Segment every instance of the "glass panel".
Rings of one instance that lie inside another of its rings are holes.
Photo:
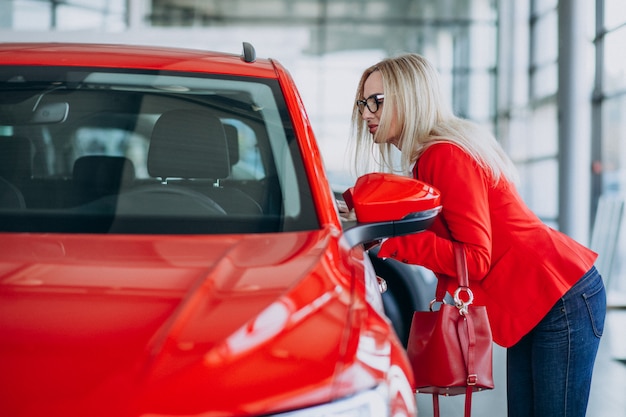
[[[212,0],[174,3],[169,1],[152,0],[152,16],[157,18],[159,24],[166,22],[173,25],[184,25],[193,22],[207,24],[212,21],[251,19],[257,23],[276,23],[277,19],[286,20],[290,19],[316,19],[320,17],[323,11],[322,2],[316,1],[295,1],[273,0],[254,1],[248,0],[230,0],[226,1]],[[338,13],[343,12],[343,8],[329,3],[327,12]],[[311,20],[305,23],[315,24],[315,21]],[[348,12],[351,17],[355,10]],[[299,24],[304,23],[299,20]]]
[[[102,10],[106,9],[108,0],[71,0],[66,2],[70,6],[81,8],[98,9]]]
[[[556,93],[558,89],[558,68],[556,62],[545,66],[536,68],[532,75],[532,77],[530,81],[532,86],[532,99],[539,99],[550,96]]]
[[[556,219],[558,215],[558,164],[556,159],[549,159],[523,165],[520,170],[521,183],[520,190],[523,198],[531,210],[535,212],[541,219]]]
[[[556,10],[556,9],[558,5],[558,0],[533,0],[532,3],[534,10],[533,9],[533,14],[542,14],[552,10]]]
[[[445,2],[432,0],[419,2],[411,1],[370,0],[366,1],[359,0],[337,1],[318,1],[302,0],[288,1],[280,0],[284,4],[289,4],[291,10],[298,11],[310,9],[312,5],[325,4],[315,11],[323,14],[325,6],[328,16],[334,17],[352,18],[358,16],[363,19],[369,19],[384,20],[385,18],[406,20],[415,17],[415,22],[439,19],[458,19],[495,20],[497,16],[496,3],[490,0],[474,0],[470,2],[466,0],[454,0]]]
[[[556,62],[558,54],[558,34],[557,13],[554,11],[542,17],[536,21],[532,37],[533,41],[532,46],[532,64],[536,66],[554,62]]]
[[[106,7],[105,11],[106,10],[111,13],[125,13],[127,8],[127,0],[107,0],[109,1],[105,1]]]
[[[603,131],[602,146],[602,165],[603,193],[626,193],[626,119],[624,116],[626,113],[626,96],[622,96],[617,98],[604,101],[603,105],[602,120]]]
[[[525,112],[516,114],[509,122],[509,127],[506,132],[509,155],[516,161],[522,161],[540,158],[556,157],[558,150],[558,128],[557,121],[556,106],[552,104],[535,109],[534,113],[526,114]]]
[[[506,140],[507,147],[507,151],[514,161],[524,161],[528,159],[530,154],[528,147],[528,143],[527,139],[530,134],[530,128],[531,124],[529,120],[529,116],[524,112],[519,112],[512,115],[512,118],[508,120],[507,126],[502,126],[503,132],[501,139]]]
[[[237,119],[226,118],[222,120],[226,128],[231,129],[226,131],[229,145],[230,156],[236,155],[235,161],[231,168],[231,173],[229,178],[239,180],[262,180],[267,176],[263,164],[257,136],[250,126]],[[229,131],[233,133],[229,137]]]
[[[609,93],[613,90],[626,88],[626,49],[624,46],[626,43],[626,25],[624,27],[609,33],[605,36],[604,70],[604,91]]]
[[[97,7],[69,6],[60,5],[57,9],[57,28],[61,30],[92,29],[120,30],[125,28],[125,9],[119,9],[115,14],[112,9],[101,6]]]
[[[486,92],[494,92],[494,79],[491,73],[485,72],[473,72],[469,78],[469,99],[468,108],[465,112],[469,118],[482,121],[487,120],[494,114],[494,110],[492,107],[494,103],[493,97]]]
[[[57,9],[57,28],[63,30],[86,29],[103,28],[103,15],[101,11],[95,10],[90,10],[79,7],[58,6]]]
[[[472,48],[472,52],[470,55],[470,65],[474,68],[492,68],[496,66],[497,29],[495,25],[485,24],[474,24],[470,27],[469,40]]]
[[[527,139],[530,156],[534,158],[550,156],[556,156],[558,152],[558,117],[556,103],[545,105],[534,110],[531,117],[531,130],[530,135]]]
[[[13,24],[12,29],[21,30],[36,30],[49,29],[52,21],[51,5],[47,3],[43,3],[39,1],[21,0],[17,0],[14,4]]]
[[[490,0],[474,0],[469,2],[470,6],[470,12],[469,17],[475,20],[487,20],[494,21],[498,18],[497,11],[497,2]],[[466,0],[457,0],[457,7],[459,3],[460,4],[466,3]],[[440,4],[445,2],[436,1]],[[454,8],[455,6],[451,7]]]
[[[602,146],[602,194],[616,195],[623,199],[626,194],[626,118],[626,96],[622,96],[605,100],[602,105],[602,125],[603,129]],[[626,273],[626,221],[622,220],[617,250],[615,255],[612,273],[614,277],[611,281],[610,288],[617,293],[626,291],[626,281],[624,277]]]
[[[319,228],[299,148],[293,145],[294,134],[277,81],[180,73],[121,71],[112,73],[81,68],[0,66],[0,104],[0,130],[11,135],[0,136],[0,186],[9,183],[2,191],[11,190],[10,195],[0,197],[0,230],[14,231],[85,233],[253,233],[307,230]]]
[[[623,0],[604,0],[604,12],[605,10],[604,20],[605,28],[610,29],[614,28],[625,23],[626,23],[626,2]]]

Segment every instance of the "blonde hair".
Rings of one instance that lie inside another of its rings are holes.
[[[355,101],[363,98],[364,83],[373,72],[379,71],[382,77],[385,98],[376,135],[384,138],[389,136],[391,120],[395,116],[395,124],[400,127],[398,143],[400,150],[400,169],[405,173],[409,173],[411,166],[430,145],[442,142],[454,143],[463,149],[476,160],[479,165],[489,170],[495,185],[502,176],[516,183],[517,173],[515,166],[492,134],[474,122],[455,116],[443,96],[440,86],[438,72],[430,62],[419,54],[405,54],[395,57],[385,59],[364,71],[358,84]],[[352,133],[355,138],[355,166],[357,173],[362,173],[370,170],[372,163],[371,152],[377,148],[382,159],[376,163],[384,170],[395,171],[392,155],[394,145],[387,143],[375,144],[367,128],[367,122],[363,120],[355,104],[352,114]]]

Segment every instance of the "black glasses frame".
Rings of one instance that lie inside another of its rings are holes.
[[[384,100],[384,94],[374,94],[364,99],[355,101],[359,112],[362,114],[365,107],[372,113],[376,113],[379,109],[380,104],[382,104]]]

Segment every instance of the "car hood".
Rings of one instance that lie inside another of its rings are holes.
[[[0,262],[0,388],[3,398],[0,415],[96,416],[127,415],[201,415],[205,416],[246,415],[330,400],[333,378],[342,361],[341,342],[346,336],[350,301],[346,282],[328,266],[330,258],[342,258],[331,253],[340,249],[336,233],[318,231],[264,235],[194,236],[48,235],[4,234]]]

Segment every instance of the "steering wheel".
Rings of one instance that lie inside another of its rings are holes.
[[[183,186],[165,184],[159,185],[154,184],[139,187],[123,193],[118,196],[117,205],[117,212],[127,214],[167,214],[190,215],[227,215],[226,211],[212,199],[205,195],[199,192]]]

